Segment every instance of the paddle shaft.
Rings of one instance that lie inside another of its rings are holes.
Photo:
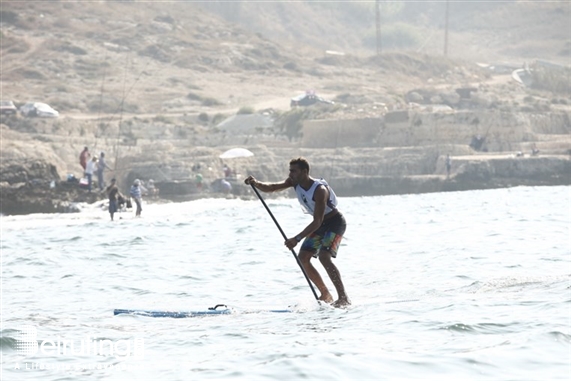
[[[253,184],[250,184],[252,188],[260,200],[272,219],[282,235],[285,240],[288,239],[283,230],[276,219],[264,200],[261,196],[257,189],[255,188]],[[293,249],[290,249],[305,278],[308,283],[315,298],[319,302],[318,296],[299,258]]]

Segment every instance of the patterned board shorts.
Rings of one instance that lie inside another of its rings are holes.
[[[110,200],[109,203],[109,211],[110,213],[114,213],[117,212],[117,201],[115,200]]]
[[[336,258],[338,249],[344,233],[346,229],[346,220],[340,212],[338,214],[324,221],[318,229],[305,238],[301,247],[301,251],[307,251],[312,252],[314,257],[317,257],[320,250],[324,250],[330,252],[332,258]]]

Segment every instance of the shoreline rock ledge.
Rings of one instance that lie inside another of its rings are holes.
[[[329,180],[340,197],[348,197],[443,192],[501,188],[519,186],[548,186],[571,185],[571,160],[562,154],[546,157],[454,157],[455,173],[449,178],[444,174],[397,176],[371,176],[343,174],[331,174]],[[4,167],[0,174],[0,212],[4,215],[22,215],[36,213],[70,213],[79,212],[78,203],[93,203],[105,200],[105,195],[97,191],[91,193],[74,183],[62,181],[53,164],[39,160],[20,164],[11,164]],[[159,201],[183,201],[201,198],[228,197],[215,192],[164,195]],[[248,198],[253,197],[248,188],[238,186],[241,181],[234,180],[235,188],[233,197]],[[340,165],[335,170],[343,172],[344,165]],[[315,173],[324,172],[325,167],[320,171],[318,166]],[[276,168],[271,172],[280,173],[280,169]],[[146,200],[151,203],[158,200]]]

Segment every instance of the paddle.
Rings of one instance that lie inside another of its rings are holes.
[[[263,199],[258,191],[253,184],[250,184],[252,188],[262,203],[274,222],[281,233],[284,239],[286,240],[288,239],[278,222]],[[304,276],[307,281],[316,300],[320,303],[320,301],[316,292],[303,266],[298,257],[293,249],[291,249],[291,253],[292,253]]]

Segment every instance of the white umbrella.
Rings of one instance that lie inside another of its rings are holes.
[[[224,159],[230,159],[255,156],[254,155],[251,151],[250,151],[244,148],[235,148],[228,150],[223,153],[219,156],[219,158]]]

